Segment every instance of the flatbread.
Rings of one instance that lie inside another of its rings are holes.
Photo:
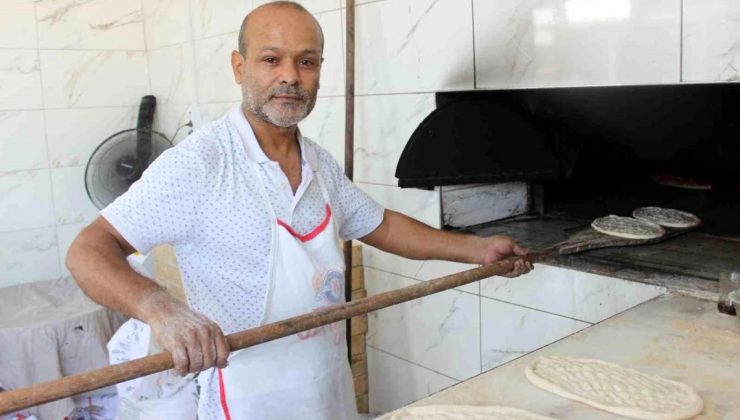
[[[596,230],[602,233],[613,236],[630,239],[652,239],[660,237],[665,234],[665,229],[659,225],[651,222],[644,221],[629,217],[625,217],[613,215],[599,218],[593,221],[591,226]]]
[[[700,224],[701,220],[694,214],[679,210],[656,207],[643,207],[633,210],[633,217],[637,219],[654,223],[667,227],[678,228],[689,228],[694,227]]]
[[[390,420],[417,420],[421,419],[428,420],[554,420],[553,418],[540,415],[516,408],[500,406],[476,406],[454,405],[430,405],[426,406],[411,407],[400,411],[391,415]]]
[[[609,412],[637,419],[687,419],[699,414],[703,409],[703,402],[700,396],[689,386],[683,383],[669,380],[596,359],[577,359],[548,356],[542,356],[526,368],[526,376],[533,384],[545,390],[564,397],[578,401]]]

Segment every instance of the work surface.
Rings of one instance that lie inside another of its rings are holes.
[[[625,419],[544,391],[529,383],[524,374],[525,367],[539,355],[552,355],[571,357],[597,358],[641,371],[684,382],[693,386],[705,401],[705,410],[696,419],[740,419],[740,322],[737,318],[718,313],[715,303],[688,297],[667,295],[648,302],[562,340],[417,402],[412,405],[460,404],[469,405],[501,405],[517,407],[559,419]]]

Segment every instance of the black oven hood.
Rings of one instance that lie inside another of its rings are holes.
[[[616,86],[441,92],[436,94],[437,108],[414,131],[397,164],[396,175],[400,187],[432,188],[437,186],[514,181],[543,181],[569,178],[620,177],[627,171],[634,173],[673,173],[700,178],[740,182],[740,83],[713,83],[636,86]]]

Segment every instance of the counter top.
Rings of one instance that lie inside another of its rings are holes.
[[[740,419],[740,319],[718,313],[715,303],[684,296],[666,295],[650,301],[527,355],[491,370],[417,402],[411,405],[457,404],[466,405],[500,405],[517,407],[559,419],[625,419],[580,403],[563,398],[540,389],[529,383],[524,374],[525,367],[540,355],[554,355],[568,357],[601,359],[644,372],[687,383],[697,390],[705,402],[705,410],[696,419]]]

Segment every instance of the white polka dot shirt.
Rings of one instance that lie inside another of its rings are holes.
[[[295,195],[279,165],[265,156],[240,108],[236,107],[232,112],[195,132],[176,146],[163,153],[130,189],[100,212],[138,252],[147,253],[156,245],[168,243],[175,246],[184,288],[191,307],[219,324],[226,334],[257,326],[262,321],[267,295],[271,231],[275,226],[261,190],[263,183],[276,216],[293,227],[300,234],[305,234],[321,223],[325,215],[324,200],[314,172],[318,173],[325,184],[342,239],[349,240],[362,237],[374,231],[383,220],[383,208],[350,182],[338,164],[329,153],[311,140],[299,136],[302,159],[302,181]],[[262,184],[256,179],[254,165],[261,177]]]

